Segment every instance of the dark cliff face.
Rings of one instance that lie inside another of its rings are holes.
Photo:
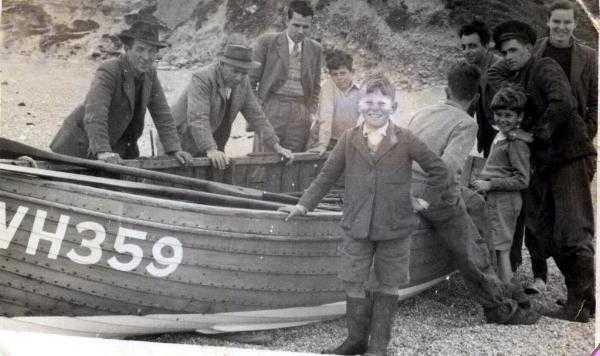
[[[225,40],[230,37],[240,38],[251,46],[255,38],[263,32],[282,30],[285,26],[285,7],[290,0],[65,0],[50,2],[39,0],[5,0],[1,25],[5,33],[3,47],[21,52],[26,42],[29,46],[25,52],[40,51],[63,58],[90,56],[97,59],[104,59],[118,54],[122,47],[115,34],[137,19],[150,19],[162,27],[161,37],[172,45],[161,51],[161,66],[194,68],[212,61]],[[381,70],[393,72],[397,83],[405,87],[430,85],[442,82],[444,69],[458,57],[456,31],[459,26],[477,17],[493,26],[507,19],[517,19],[531,23],[541,36],[546,34],[546,16],[543,6],[552,0],[313,0],[316,10],[313,34],[325,47],[340,47],[355,54],[357,66],[365,71]],[[578,9],[576,36],[593,46],[597,45],[596,31],[582,10]],[[598,12],[593,0],[585,0],[591,10]]]
[[[476,17],[481,19],[490,25],[491,28],[500,23],[507,20],[519,20],[531,24],[538,34],[539,38],[547,35],[547,26],[546,28],[547,15],[545,6],[554,0],[444,0],[445,6],[449,11],[449,18],[451,25],[458,27]],[[576,15],[577,26],[574,35],[591,46],[597,48],[597,34],[592,23],[582,9],[577,4]],[[584,0],[589,10],[596,11],[596,17],[598,10],[598,5],[597,1],[591,0]]]

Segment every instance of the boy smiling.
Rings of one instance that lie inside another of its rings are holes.
[[[366,355],[385,355],[391,334],[391,327],[397,306],[398,288],[409,281],[410,236],[418,221],[411,204],[410,192],[412,162],[416,161],[428,175],[426,182],[427,189],[420,202],[421,209],[437,202],[441,191],[446,185],[449,178],[449,172],[443,161],[415,136],[391,122],[390,115],[398,108],[394,98],[395,89],[384,75],[377,75],[365,79],[359,101],[360,124],[342,134],[318,176],[301,198],[298,205],[281,208],[289,214],[286,219],[303,214],[313,209],[341,175],[345,174],[345,195],[343,217],[340,225],[345,231],[345,236],[339,247],[341,260],[338,276],[343,282],[347,298],[347,324],[349,331],[348,337],[342,345],[325,353],[345,355],[361,354],[367,351]],[[378,285],[373,296],[374,301],[372,307],[366,296],[364,288],[372,263]]]

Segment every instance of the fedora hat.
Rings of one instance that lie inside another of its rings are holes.
[[[259,67],[260,63],[252,60],[252,50],[251,48],[239,45],[227,45],[223,54],[221,55],[220,60],[225,63],[229,64],[233,66],[245,69],[253,69]]]
[[[166,42],[159,41],[159,36],[158,25],[154,24],[144,21],[138,21],[133,23],[131,27],[121,32],[118,36],[121,40],[134,39],[142,41],[156,46],[162,48],[169,46]]]

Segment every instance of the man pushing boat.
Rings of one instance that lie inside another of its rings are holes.
[[[153,65],[159,49],[168,46],[163,42],[159,41],[157,24],[140,21],[118,35],[125,47],[125,53],[118,58],[107,61],[98,68],[84,102],[75,109],[66,119],[50,145],[51,150],[58,153],[85,158],[92,158],[118,164],[123,159],[133,159],[139,157],[137,142],[143,131],[146,109],[149,110],[166,152],[173,155],[182,164],[191,164],[192,156],[182,149],[171,112],[166,100],[164,92]]]
[[[244,117],[255,129],[259,133],[264,145],[268,146],[275,152],[288,159],[293,158],[290,150],[282,147],[272,126],[266,118],[256,96],[251,88],[248,76],[249,70],[260,65],[251,59],[252,52],[250,48],[238,45],[226,45],[224,52],[216,62],[205,67],[193,74],[190,83],[173,107],[173,113],[183,147],[195,156],[207,156],[213,165],[223,170],[230,161],[224,151],[225,146],[229,138],[232,125],[238,113],[242,113]]]

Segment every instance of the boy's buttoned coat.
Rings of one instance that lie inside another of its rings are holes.
[[[262,65],[251,73],[251,79],[253,83],[258,83],[257,94],[258,98],[264,103],[272,93],[277,91],[287,81],[289,66],[289,46],[286,31],[278,33],[271,33],[265,34],[258,38],[257,43],[253,52],[253,60],[258,62]],[[317,42],[309,38],[305,38],[302,43],[301,64],[301,81],[305,100],[305,104],[311,113],[316,113],[320,92],[321,76],[321,64],[322,46]]]
[[[171,112],[166,100],[163,89],[158,79],[156,70],[152,69],[142,74],[142,92],[139,117],[134,118],[136,102],[134,71],[131,67],[125,55],[118,58],[104,62],[97,70],[89,91],[83,104],[79,105],[65,120],[62,126],[50,145],[52,151],[73,156],[84,157],[92,157],[101,152],[113,152],[124,154],[115,146],[123,136],[133,120],[143,120],[147,108],[149,110],[166,152],[179,151],[181,147]],[[130,132],[131,145],[135,145],[143,130],[143,125],[136,125],[136,132]]]
[[[435,203],[446,186],[449,178],[449,171],[441,159],[428,149],[426,145],[409,132],[390,123],[385,137],[374,154],[370,151],[362,131],[362,125],[345,132],[340,138],[318,176],[298,203],[311,211],[344,171],[345,173],[345,196],[343,216],[341,225],[349,237],[355,239],[386,240],[400,238],[408,238],[419,221],[413,210],[410,196],[413,160],[417,162],[429,175],[427,182],[427,190],[423,198],[431,204]]]

